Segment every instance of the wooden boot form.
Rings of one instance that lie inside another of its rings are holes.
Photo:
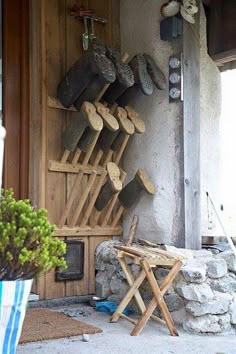
[[[109,108],[105,107],[102,103],[96,102],[94,104],[96,111],[102,119],[104,124],[104,128],[102,131],[98,139],[98,144],[100,148],[104,151],[105,151],[100,144],[101,139],[100,136],[104,134],[104,130],[110,132],[111,135],[115,135],[115,137],[118,132],[119,126],[119,124],[117,120],[114,116],[109,113]],[[79,147],[82,151],[87,152],[87,150],[93,140],[96,133],[90,129],[86,130],[78,144]],[[105,140],[104,144],[108,145],[109,147],[109,139]]]
[[[145,131],[145,124],[143,120],[139,117],[138,113],[129,106],[125,106],[125,110],[127,111],[128,117],[134,125],[135,129],[135,132],[139,134],[143,134]]]
[[[135,128],[133,123],[127,118],[127,114],[126,110],[121,107],[117,107],[115,113],[114,111],[114,116],[116,117],[118,121],[120,126],[120,130],[118,134],[113,142],[111,146],[111,149],[116,152],[118,152],[123,142],[127,135],[129,136],[134,134],[135,132]]]
[[[116,73],[115,68],[111,61],[105,56],[105,52],[100,50],[89,50],[86,54],[82,55],[78,61],[72,66],[62,80],[58,87],[57,94],[58,98],[62,104],[64,106],[68,108],[75,102],[86,89],[91,81],[97,76],[102,78],[105,83],[111,83],[115,81],[116,77]]]
[[[135,177],[123,188],[118,197],[121,204],[125,209],[131,208],[135,203],[140,196],[140,195],[143,191],[146,192],[151,195],[155,195],[156,189],[154,185],[146,174],[143,170],[139,169],[135,175]]]
[[[82,106],[77,119],[73,119],[70,124],[62,134],[62,142],[65,148],[66,149],[72,152],[76,149],[77,145],[85,130],[87,128],[88,132],[90,130],[96,133],[102,130],[103,126],[103,122],[100,116],[96,113],[96,109],[93,104],[88,102],[84,102]]]
[[[147,64],[145,59],[142,55],[138,54],[129,62],[129,64],[134,74],[135,82],[135,84],[131,87],[126,90],[122,95],[118,97],[116,101],[119,106],[124,107],[130,103],[137,95],[140,91],[144,95],[150,96],[153,92],[153,83],[151,78],[147,70]]]
[[[96,201],[95,206],[96,210],[98,211],[102,211],[108,204],[111,199],[116,193],[121,191],[122,187],[122,183],[120,179],[120,170],[116,164],[110,161],[107,165],[107,173],[108,179],[101,189],[100,193]]]
[[[107,48],[106,56],[112,61],[116,69],[117,77],[115,82],[110,85],[108,89],[105,93],[103,97],[105,101],[109,104],[113,104],[119,96],[123,94],[128,88],[134,85],[134,75],[130,66],[122,61],[119,51],[113,48]]]

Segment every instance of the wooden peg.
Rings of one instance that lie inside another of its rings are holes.
[[[132,221],[129,232],[129,234],[126,241],[124,242],[125,246],[130,246],[132,244],[135,233],[137,228],[138,223],[138,219],[139,220],[137,215],[134,215]]]

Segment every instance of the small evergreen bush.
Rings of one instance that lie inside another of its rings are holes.
[[[19,279],[24,280],[34,278],[38,273],[48,271],[56,267],[62,269],[66,269],[66,263],[63,257],[66,251],[66,244],[57,238],[52,236],[55,226],[49,223],[47,217],[47,211],[44,209],[35,210],[31,205],[29,200],[15,200],[13,190],[2,190],[2,194],[0,202],[0,280],[15,280]]]

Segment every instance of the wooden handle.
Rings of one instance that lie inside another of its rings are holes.
[[[137,215],[134,215],[130,228],[128,237],[126,241],[124,242],[125,246],[130,246],[132,244],[133,240],[137,227],[139,219]]]

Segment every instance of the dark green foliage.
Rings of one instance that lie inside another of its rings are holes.
[[[35,210],[31,205],[29,200],[23,200],[15,201],[12,189],[8,190],[3,190],[0,202],[0,280],[30,279],[40,272],[44,271],[48,271],[56,267],[63,269],[67,268],[63,256],[66,251],[66,247],[65,243],[57,238],[52,236],[55,226],[49,223],[47,217],[47,211],[44,209]]]

